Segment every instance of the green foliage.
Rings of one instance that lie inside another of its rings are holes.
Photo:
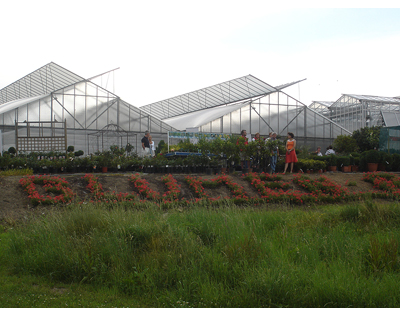
[[[165,142],[164,140],[160,140],[160,141],[157,147],[156,148],[155,154],[158,155],[158,154],[167,152],[168,148],[168,146]]]
[[[393,154],[392,155],[392,170],[395,171],[400,171],[400,154],[395,153]]]
[[[69,307],[128,307],[196,307],[200,308],[287,307],[355,307],[398,307],[400,303],[399,283],[398,243],[400,239],[400,209],[397,203],[389,205],[368,202],[352,205],[311,208],[305,212],[303,208],[293,209],[283,205],[263,211],[229,205],[215,209],[197,206],[185,212],[171,209],[167,214],[156,206],[148,207],[145,212],[131,211],[119,206],[77,205],[66,207],[65,212],[55,212],[34,223],[27,223],[1,235],[0,256],[1,285],[0,290],[0,307],[61,307],[67,303]]]
[[[75,157],[78,157],[83,155],[85,153],[81,150],[79,150],[74,153]]]
[[[350,164],[350,156],[341,156],[337,155],[336,157],[337,163],[335,164],[339,167],[345,166],[349,166]]]
[[[373,127],[365,127],[360,129],[353,132],[352,137],[356,142],[358,148],[360,152],[362,152],[379,148],[379,139],[381,126],[375,126]]]
[[[381,160],[380,153],[376,150],[370,150],[366,152],[365,153],[365,159],[367,163],[379,163]]]
[[[300,158],[298,159],[297,168],[303,170],[304,173],[307,170],[313,170],[315,171],[320,170],[324,170],[326,167],[326,162],[321,160],[317,160],[313,158],[314,159],[302,159]]]
[[[74,152],[75,148],[74,150],[74,146],[70,145],[72,146],[68,146],[67,148],[67,152],[71,153]]]
[[[125,151],[129,154],[133,151],[134,147],[134,146],[129,143],[127,143],[127,145],[125,147]]]
[[[346,135],[340,135],[334,140],[333,145],[333,147],[337,153],[346,154],[356,151],[357,151],[357,144],[356,140],[352,136]]]
[[[337,156],[333,154],[332,154],[327,157],[329,157],[328,162],[328,166],[337,166]]]
[[[388,152],[380,151],[379,152],[379,157],[380,155],[379,162],[386,166],[386,171],[388,171],[392,170],[393,164],[393,159],[392,154],[386,153]]]

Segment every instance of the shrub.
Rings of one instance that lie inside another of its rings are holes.
[[[75,153],[76,158],[77,157],[81,156],[85,153],[81,150],[77,151]]]
[[[381,163],[385,165],[387,171],[392,170],[393,160],[392,155],[389,154],[383,151],[379,151],[380,160],[379,163]]]
[[[328,165],[331,166],[337,166],[337,156],[332,154],[327,157],[329,157],[328,161]]]
[[[350,157],[348,156],[338,156],[336,157],[337,159],[337,166],[340,167],[345,166],[349,166],[350,164]]]
[[[392,170],[395,171],[400,171],[400,154],[395,153],[393,154],[392,155]]]
[[[353,132],[352,137],[356,141],[359,151],[363,152],[365,151],[372,150],[379,147],[380,126],[376,126],[372,127],[365,127],[360,129]]]
[[[334,148],[337,152],[345,154],[354,151],[357,147],[357,143],[355,139],[351,136],[347,135],[340,135],[334,140],[333,145]]]
[[[379,163],[380,161],[380,153],[376,150],[370,150],[366,152],[365,153],[365,158],[367,163]]]

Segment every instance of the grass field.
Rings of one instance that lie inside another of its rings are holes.
[[[0,307],[400,307],[400,267],[398,253],[400,237],[400,207],[397,202],[381,203],[366,201],[353,204],[300,207],[273,205],[261,208],[239,207],[231,203],[217,208],[200,206],[184,209],[161,210],[152,203],[143,206],[140,210],[121,205],[71,205],[27,225],[4,229],[0,237]]]

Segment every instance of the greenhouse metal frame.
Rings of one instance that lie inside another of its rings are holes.
[[[76,150],[82,150],[87,154],[96,152],[99,147],[89,143],[89,135],[101,131],[105,126],[114,125],[119,129],[136,136],[133,145],[136,151],[141,150],[141,139],[147,129],[157,145],[161,139],[167,142],[167,132],[184,131],[189,128],[202,132],[238,134],[245,128],[250,136],[258,132],[265,136],[274,130],[285,140],[287,132],[293,132],[299,144],[314,148],[318,146],[329,146],[338,135],[351,135],[350,131],[333,120],[306,106],[298,100],[283,91],[306,79],[277,86],[270,85],[253,76],[249,75],[138,108],[129,104],[108,90],[90,80],[79,76],[54,63],[49,63],[8,86],[0,90],[0,129],[2,133],[3,148],[16,145],[14,126],[16,122],[66,122],[68,145],[74,146]],[[32,124],[29,131],[33,137],[39,133],[39,125]],[[21,129],[21,134],[27,132]]]
[[[95,152],[98,146],[89,147],[88,135],[98,131],[110,124],[114,124],[128,133],[143,134],[147,129],[151,134],[156,144],[162,139],[167,142],[167,132],[176,130],[162,121],[135,107],[126,102],[113,93],[90,81],[82,78],[55,64],[50,63],[12,84],[0,90],[1,99],[0,108],[0,127],[3,139],[3,148],[16,146],[15,131],[15,122],[39,122],[30,124],[30,132],[33,137],[38,136],[40,121],[61,122],[66,121],[66,126],[68,138],[68,145],[72,145],[78,150],[82,150],[87,154]],[[135,137],[134,151],[141,150],[140,138]],[[25,129],[21,129],[20,134],[26,133]]]
[[[196,110],[197,103],[191,106],[189,94],[184,97],[175,97],[174,100],[185,100],[187,109],[193,109],[179,115],[172,115],[162,120],[166,123],[181,131],[189,130],[207,133],[213,133],[240,134],[241,130],[246,130],[248,135],[259,133],[265,137],[273,131],[285,139],[288,132],[294,133],[299,145],[314,148],[320,146],[324,148],[329,146],[338,135],[351,135],[351,132],[292,97],[281,90],[300,81],[276,87],[263,83],[269,88],[259,92],[257,96],[248,94],[248,98],[244,100],[238,97],[231,103],[226,103],[216,106],[211,106]],[[171,102],[167,100],[152,104],[153,114],[157,109],[161,114],[161,106]],[[253,80],[258,78],[251,76]],[[215,87],[212,91],[218,91]],[[192,95],[199,93],[195,91]]]
[[[400,99],[398,98],[385,97],[362,95],[348,94],[343,94],[339,99],[330,106],[327,110],[322,112],[328,118],[352,132],[361,128],[376,126],[384,126],[385,124],[384,118],[382,113],[391,113],[395,115],[400,113]]]

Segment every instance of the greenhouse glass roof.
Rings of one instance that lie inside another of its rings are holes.
[[[281,90],[288,87],[303,81],[307,79],[303,79],[301,80],[300,80],[289,83],[281,85],[274,87],[278,90]]]
[[[0,105],[11,101],[52,93],[51,92],[83,80],[85,79],[68,70],[52,62],[51,62],[0,90]]]
[[[326,107],[329,107],[335,102],[331,101],[312,101],[316,103],[317,103]]]
[[[179,130],[184,130],[189,127],[198,127],[216,119],[240,108],[250,101],[244,101],[236,104],[216,107],[210,109],[206,109],[189,113],[177,116],[163,120],[163,122]]]
[[[232,80],[175,97],[140,107],[140,109],[145,111],[151,115],[160,119],[164,119],[191,112],[214,107],[236,102],[259,96],[268,94],[277,91],[277,89],[266,83],[251,75],[250,75]]]
[[[371,101],[385,103],[395,103],[400,104],[400,99],[396,98],[386,97],[374,96],[362,95],[348,94],[344,94],[346,95],[354,98],[360,100]]]
[[[2,104],[0,104],[0,114],[5,113],[9,111],[13,110],[23,105],[26,105],[30,103],[45,97],[48,95],[38,95],[40,96],[36,96],[22,99],[10,101],[6,103]]]
[[[386,127],[399,126],[400,126],[400,113],[390,112],[383,112],[382,110],[382,117],[384,121]]]

